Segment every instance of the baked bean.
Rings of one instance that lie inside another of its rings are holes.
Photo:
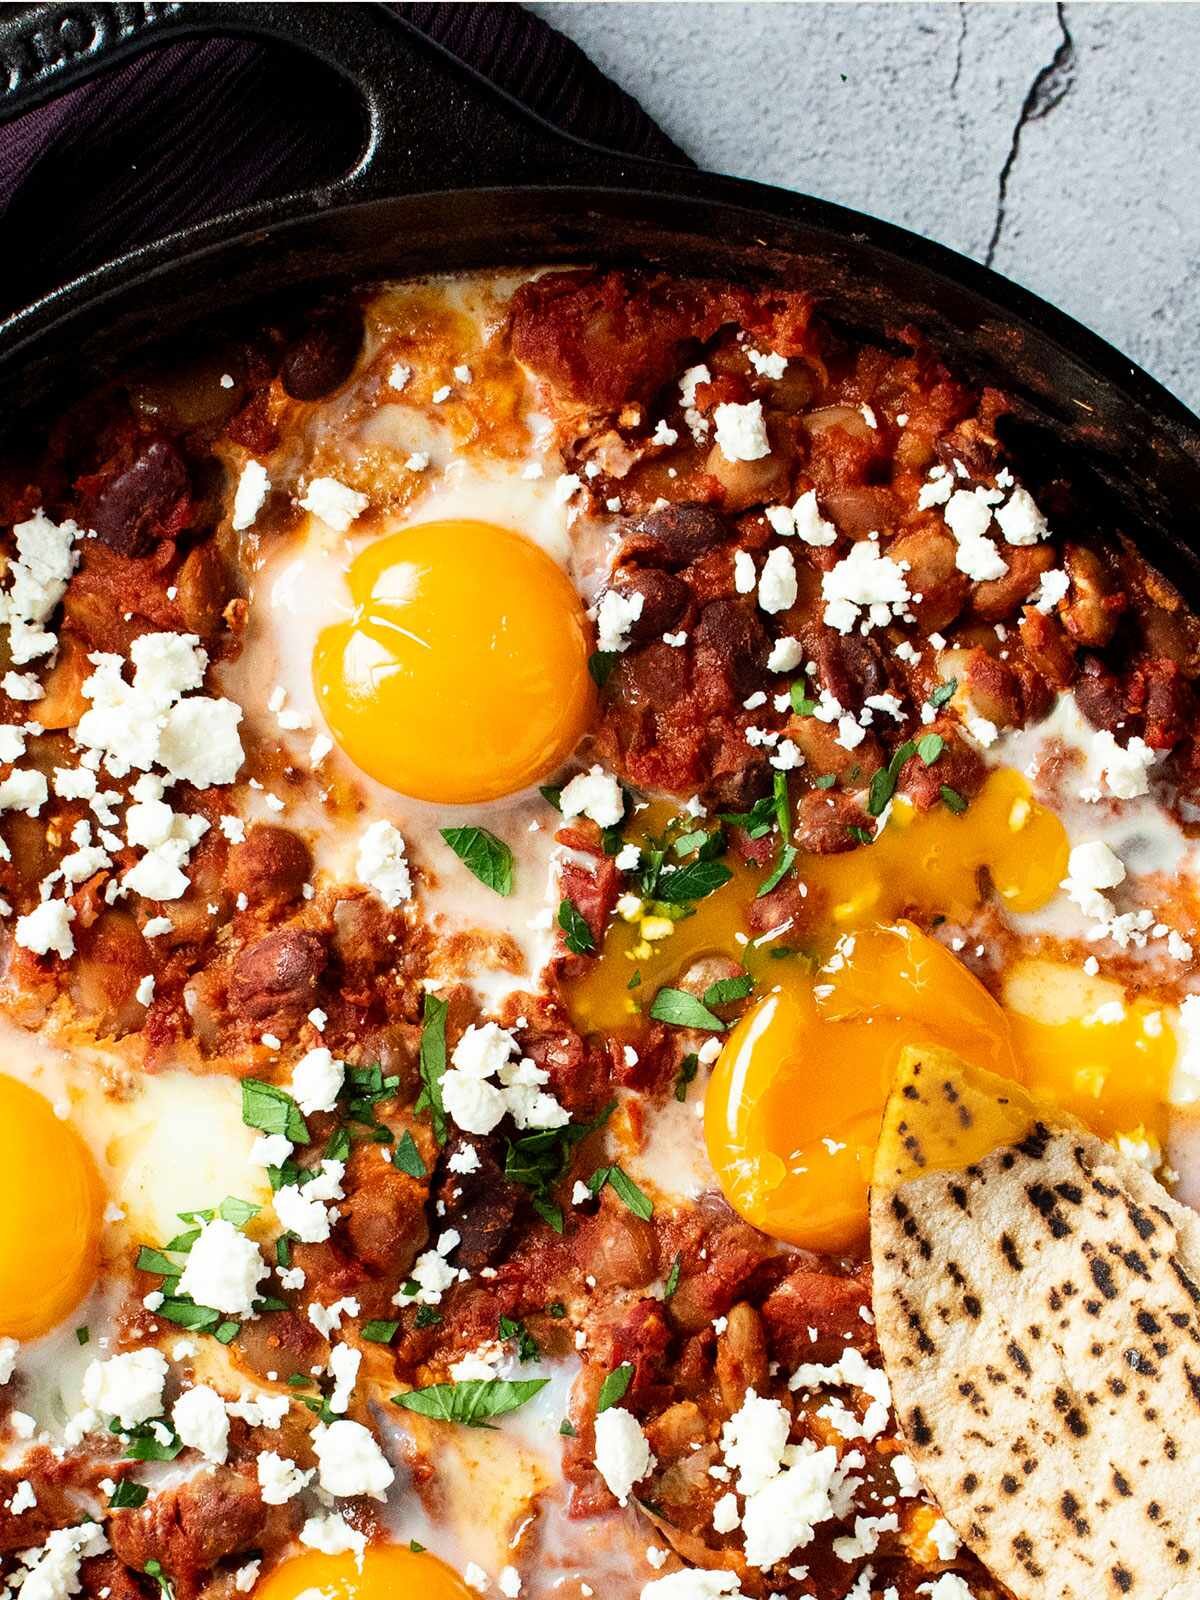
[[[625,535],[620,557],[623,562],[637,560],[674,570],[688,565],[710,549],[731,539],[733,531],[722,515],[710,506],[699,504],[670,505],[649,513],[636,521]]]
[[[629,640],[635,645],[644,644],[653,639],[660,639],[665,632],[674,631],[691,603],[691,589],[684,580],[667,571],[634,568],[620,576],[612,587],[627,599],[637,594],[642,597],[642,611],[629,630]]]
[[[160,539],[181,532],[179,516],[191,493],[187,467],[175,447],[164,437],[146,436],[135,444],[132,456],[99,486],[83,514],[87,524],[104,544],[122,556],[145,556]]]
[[[720,484],[723,492],[721,503],[725,511],[734,513],[759,504],[778,502],[783,499],[789,486],[790,464],[787,457],[775,449],[757,460],[730,460],[714,443],[705,462],[705,472]]]
[[[210,542],[204,542],[190,551],[183,562],[176,580],[176,602],[185,628],[203,638],[213,636],[221,626],[223,612],[232,592],[227,571],[220,556]]]
[[[1131,733],[1137,730],[1130,725],[1124,682],[1119,675],[1109,670],[1100,658],[1094,655],[1086,655],[1083,661],[1082,671],[1075,688],[1075,698],[1080,710],[1093,727],[1113,732],[1121,728]]]
[[[1071,589],[1067,604],[1060,610],[1063,624],[1073,639],[1081,646],[1101,649],[1111,641],[1125,604],[1123,596],[1116,591],[1115,580],[1096,551],[1077,545],[1069,545],[1064,549],[1063,564],[1071,580]]]
[[[763,1392],[768,1379],[768,1358],[764,1328],[758,1312],[748,1303],[740,1302],[729,1309],[725,1331],[718,1338],[716,1358],[716,1372],[723,1409],[730,1415],[741,1407],[748,1389]]]
[[[1045,614],[1033,607],[1025,607],[1020,627],[1021,642],[1029,661],[1053,689],[1060,691],[1067,688],[1073,682],[1077,672],[1076,648],[1055,616]]]
[[[908,564],[907,583],[910,594],[921,597],[913,600],[911,608],[923,633],[944,630],[952,624],[962,611],[969,589],[968,579],[956,566],[957,544],[952,535],[940,528],[931,527],[902,534],[888,545],[887,554],[894,562]]]
[[[706,670],[723,676],[729,684],[733,695],[741,701],[757,688],[765,672],[770,642],[764,626],[750,606],[737,600],[724,598],[712,601],[704,607],[693,633],[693,641],[698,651],[706,657]]]
[[[1016,615],[1023,605],[1037,590],[1041,576],[1055,565],[1055,552],[1048,543],[1029,547],[1001,546],[1001,552],[1008,565],[1008,572],[1001,578],[973,584],[971,588],[971,609],[977,617],[988,622],[1004,621]]]
[[[362,344],[363,328],[361,315],[355,307],[343,307],[318,311],[307,326],[289,342],[285,350],[280,369],[281,381],[287,394],[298,401],[314,401],[325,397],[341,386],[352,373]]]
[[[855,634],[841,634],[830,628],[822,626],[806,635],[807,654],[816,663],[818,687],[828,691],[846,710],[859,711],[867,697],[879,694],[887,689],[888,682],[880,647],[873,641]]]
[[[873,822],[858,803],[849,796],[835,791],[814,791],[802,795],[796,807],[796,836],[803,849],[814,854],[837,854],[856,848],[859,841],[850,830],[855,827],[873,831]]]
[[[257,824],[250,829],[243,841],[230,849],[225,878],[227,889],[234,897],[243,892],[252,901],[283,904],[298,898],[312,868],[312,859],[307,845],[299,835],[287,828],[272,824]]]
[[[315,1004],[318,982],[328,960],[324,942],[316,933],[285,926],[272,932],[256,943],[245,948],[235,957],[229,987],[230,1000],[242,1015],[255,1021],[286,1012],[306,1013]]]

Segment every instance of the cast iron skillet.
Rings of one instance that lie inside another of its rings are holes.
[[[118,257],[0,322],[0,426],[163,335],[286,287],[518,263],[637,261],[746,280],[801,282],[818,290],[844,319],[874,332],[916,322],[967,376],[1003,386],[1028,409],[1027,445],[1085,485],[1114,530],[1129,536],[1194,598],[1200,597],[1200,538],[1193,529],[1200,497],[1200,420],[1118,351],[1043,301],[945,248],[865,215],[784,190],[608,152],[556,132],[377,4],[240,4],[216,3],[16,5],[0,14],[0,122],[142,50],[187,36],[233,33],[295,46],[325,61],[359,91],[365,120],[361,153],[350,171],[328,185],[237,211]]]

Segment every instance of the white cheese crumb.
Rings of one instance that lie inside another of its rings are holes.
[[[202,1224],[199,1236],[191,1247],[179,1284],[179,1293],[192,1296],[197,1304],[211,1307],[229,1316],[250,1316],[258,1291],[258,1286],[269,1270],[256,1244],[223,1218],[218,1217]]]
[[[597,638],[598,649],[605,652],[622,652],[628,648],[629,643],[628,632],[641,615],[644,605],[644,596],[639,591],[626,595],[609,588],[601,596],[596,610]]]
[[[223,1463],[227,1458],[229,1430],[229,1420],[223,1400],[217,1392],[209,1386],[201,1384],[184,1391],[175,1402],[171,1414],[176,1433],[183,1444],[199,1450],[211,1463]]]
[[[595,1418],[595,1464],[610,1491],[622,1506],[626,1505],[634,1485],[647,1475],[656,1463],[638,1420],[624,1407],[611,1407]]]
[[[329,1050],[322,1046],[309,1051],[294,1065],[290,1092],[304,1115],[334,1111],[345,1077],[345,1064],[334,1058]]]
[[[577,775],[563,788],[560,799],[560,810],[563,817],[569,819],[584,814],[603,828],[616,826],[624,816],[625,800],[619,781],[596,764],[588,773]]]
[[[378,820],[368,826],[360,838],[356,861],[356,870],[359,880],[377,893],[389,909],[394,909],[412,897],[411,875],[405,856],[405,841],[394,825],[386,820]]]
[[[96,1413],[116,1419],[123,1428],[132,1428],[162,1414],[162,1393],[168,1370],[167,1361],[158,1350],[144,1348],[91,1362],[84,1373],[82,1391],[83,1402]]]
[[[264,466],[256,460],[248,460],[242,470],[236,489],[233,503],[231,525],[234,531],[246,530],[252,526],[267,497],[271,486],[269,477]]]
[[[301,507],[309,511],[336,532],[345,532],[370,504],[368,496],[352,489],[332,477],[319,477],[310,481],[304,496],[299,502]]]
[[[382,1500],[394,1479],[394,1472],[371,1433],[361,1424],[347,1420],[340,1420],[328,1425],[317,1424],[312,1433],[313,1448],[317,1458],[320,1486],[334,1496],[366,1495]]]
[[[717,446],[728,461],[751,461],[760,459],[771,453],[761,401],[756,400],[745,404],[723,403],[716,406],[714,413]]]
[[[796,603],[798,588],[794,558],[790,550],[783,546],[777,546],[770,551],[763,565],[758,584],[758,602],[761,609],[769,614],[775,614],[788,609]]]

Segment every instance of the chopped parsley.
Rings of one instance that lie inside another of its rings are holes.
[[[628,1389],[634,1373],[633,1363],[625,1362],[608,1373],[603,1381],[599,1393],[596,1410],[598,1415],[615,1405],[623,1398]]]
[[[682,1252],[677,1252],[673,1260],[664,1285],[664,1300],[668,1300],[673,1297],[680,1283]]]
[[[659,874],[654,891],[654,898],[669,905],[689,904],[707,897],[728,882],[733,876],[731,870],[720,862],[698,859],[688,865]]]
[[[403,1408],[431,1418],[473,1427],[487,1426],[490,1419],[516,1411],[544,1388],[550,1379],[539,1378],[522,1380],[476,1379],[432,1385],[392,1396],[392,1402]]]
[[[560,1424],[559,1433],[565,1437],[576,1437],[576,1430],[570,1419],[564,1418]]]
[[[512,852],[508,845],[487,830],[476,826],[440,829],[441,836],[474,876],[502,897],[512,894],[514,879],[514,862]]]
[[[594,651],[588,659],[588,669],[591,676],[598,688],[603,689],[606,685],[619,660],[619,653],[614,651]]]
[[[406,1129],[396,1144],[392,1154],[393,1165],[408,1176],[418,1179],[427,1176],[427,1170],[410,1131]]]
[[[563,898],[559,907],[557,921],[565,936],[566,948],[573,953],[582,955],[594,953],[596,946],[590,927],[570,898]]]
[[[961,814],[967,810],[968,802],[960,793],[948,785],[942,785],[940,789],[940,795],[943,802],[950,811],[956,814]]]
[[[694,1053],[688,1053],[682,1059],[676,1077],[674,1087],[674,1095],[676,1100],[681,1103],[687,1100],[688,1088],[697,1076],[699,1061],[698,1055]]]
[[[934,689],[930,695],[928,703],[935,709],[941,709],[952,699],[957,690],[957,682],[956,678],[951,678]]]
[[[710,985],[703,994],[703,1003],[710,1007],[717,1007],[746,998],[754,987],[754,979],[748,974],[741,975],[719,980]]]
[[[934,733],[923,735],[917,742],[917,753],[924,764],[929,767],[934,764],[942,753],[945,747],[945,740],[941,735]]]
[[[431,1306],[421,1305],[417,1310],[414,1320],[414,1328],[422,1329],[440,1324],[443,1320],[442,1314]]]
[[[508,1142],[505,1163],[505,1177],[531,1190],[531,1202],[540,1216],[559,1234],[563,1231],[563,1214],[550,1195],[552,1187],[565,1173],[575,1146],[605,1123],[615,1108],[616,1102],[612,1101],[590,1122],[568,1124],[560,1128],[535,1131]]]
[[[446,1023],[447,1003],[428,991],[424,998],[422,1029],[419,1056],[419,1072],[422,1088],[414,1107],[416,1113],[428,1109],[435,1137],[439,1145],[444,1145],[447,1135],[447,1122],[442,1096],[441,1081],[446,1069]]]
[[[701,1000],[687,992],[674,987],[663,987],[657,992],[649,1012],[650,1018],[676,1026],[715,1031],[725,1031],[726,1024],[704,1005]]]
[[[109,1500],[109,1510],[136,1509],[142,1506],[148,1497],[150,1491],[146,1486],[128,1479],[124,1479],[115,1486]]]
[[[541,1354],[540,1347],[523,1322],[505,1315],[500,1315],[498,1323],[498,1332],[501,1339],[515,1341],[520,1360],[527,1362],[537,1361]]]
[[[294,1099],[283,1090],[274,1085],[261,1080],[247,1078],[242,1081],[242,1119],[245,1124],[268,1134],[282,1134],[294,1144],[306,1144],[310,1142],[308,1127]]]
[[[617,1164],[596,1169],[588,1181],[587,1187],[597,1196],[607,1183],[631,1212],[642,1220],[649,1221],[653,1213],[653,1206],[650,1200],[631,1178]]]
[[[882,814],[893,797],[900,773],[904,765],[918,751],[914,740],[905,740],[894,752],[887,766],[878,769],[871,778],[868,790],[867,811],[874,818]]]

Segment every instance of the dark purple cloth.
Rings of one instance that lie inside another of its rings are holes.
[[[229,39],[177,43],[154,50],[35,110],[0,131],[0,311],[10,311],[129,248],[244,204],[334,177],[346,168],[360,145],[360,120],[354,94],[323,67],[290,51]],[[516,4],[398,4],[392,9],[553,124],[580,137],[625,152],[678,161],[686,159],[631,98],[603,75],[572,42]]]

